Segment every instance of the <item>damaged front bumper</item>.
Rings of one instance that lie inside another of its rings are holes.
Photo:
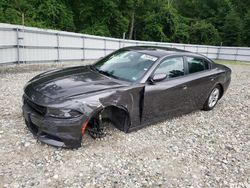
[[[83,124],[86,123],[87,119],[88,118],[83,115],[81,116],[76,118],[66,119],[61,119],[43,116],[42,115],[38,113],[27,104],[24,104],[22,108],[25,121],[26,124],[29,129],[37,139],[44,143],[58,147],[75,148],[77,148],[81,146],[82,136],[82,132]]]

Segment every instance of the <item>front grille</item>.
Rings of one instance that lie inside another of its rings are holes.
[[[27,105],[38,113],[42,115],[45,115],[46,113],[46,107],[41,106],[28,99],[27,97],[24,97],[24,103],[28,104]]]

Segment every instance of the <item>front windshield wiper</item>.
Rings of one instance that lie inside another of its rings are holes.
[[[98,71],[96,67],[94,65],[90,65],[90,68],[94,71]]]
[[[97,68],[93,65],[90,66],[92,70],[99,72],[99,73],[107,76],[110,77],[121,80],[120,78],[110,73],[111,72],[101,70]]]
[[[107,71],[100,70],[96,68],[96,70],[100,73],[109,77],[116,78],[114,79],[122,80],[120,78],[114,75]]]

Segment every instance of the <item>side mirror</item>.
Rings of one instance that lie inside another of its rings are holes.
[[[167,75],[163,73],[158,73],[160,74],[155,74],[152,78],[151,80],[154,82],[158,82],[163,80],[166,79]]]

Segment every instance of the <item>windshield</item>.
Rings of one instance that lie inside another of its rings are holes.
[[[96,63],[93,67],[102,74],[119,79],[133,82],[136,81],[141,78],[144,74],[150,67],[158,58],[153,56],[138,52],[134,51],[124,50],[120,50],[108,56]]]

